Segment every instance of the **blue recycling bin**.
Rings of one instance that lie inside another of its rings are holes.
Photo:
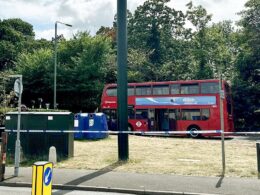
[[[75,133],[74,136],[75,139],[102,139],[108,137],[108,129],[106,117],[104,113],[80,113],[75,115],[74,126],[75,130],[77,130],[80,132]],[[89,131],[87,132],[82,132],[82,130]]]
[[[78,131],[74,133],[74,138],[77,139],[84,139],[84,132],[81,131],[87,130],[89,129],[88,124],[88,113],[77,113],[79,114],[75,114],[74,119],[74,130]]]
[[[102,139],[108,137],[108,129],[106,117],[104,113],[91,113],[89,114],[88,123],[88,129],[90,132],[83,135],[86,139]],[[93,133],[91,132],[92,130],[93,132]],[[98,132],[99,131],[101,132]]]

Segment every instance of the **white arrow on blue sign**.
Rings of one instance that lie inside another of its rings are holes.
[[[49,167],[45,170],[44,175],[44,183],[47,187],[51,182],[52,178],[52,171],[50,167]]]

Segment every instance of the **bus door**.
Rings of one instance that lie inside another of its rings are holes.
[[[172,131],[176,131],[177,129],[177,120],[176,122],[177,118],[177,110],[175,109],[169,109],[169,130]]]
[[[161,131],[169,131],[169,110],[167,109],[155,109],[155,122],[156,130]]]
[[[108,127],[109,130],[115,130],[113,131],[117,130],[117,113],[115,109],[106,109],[104,110],[103,111],[103,112],[106,116]]]

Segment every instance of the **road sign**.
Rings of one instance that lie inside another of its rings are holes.
[[[44,173],[44,183],[47,187],[49,185],[52,179],[52,171],[50,167],[47,167],[47,168]]]
[[[14,87],[14,91],[16,96],[19,97],[19,94],[22,94],[23,90],[23,85],[19,78],[15,80]]]

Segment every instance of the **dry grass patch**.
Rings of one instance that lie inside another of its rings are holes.
[[[129,161],[126,163],[117,164],[118,159],[117,136],[110,136],[106,139],[97,141],[74,141],[75,153],[74,158],[58,163],[57,167],[67,168],[88,169],[96,170],[108,167],[116,171],[146,173],[174,174],[185,175],[208,176],[220,176],[222,171],[221,146],[221,141],[218,139],[192,139],[182,138],[160,137],[129,136]],[[239,140],[225,140],[226,152],[226,176],[249,177],[257,177],[256,155],[255,142],[251,141]]]

